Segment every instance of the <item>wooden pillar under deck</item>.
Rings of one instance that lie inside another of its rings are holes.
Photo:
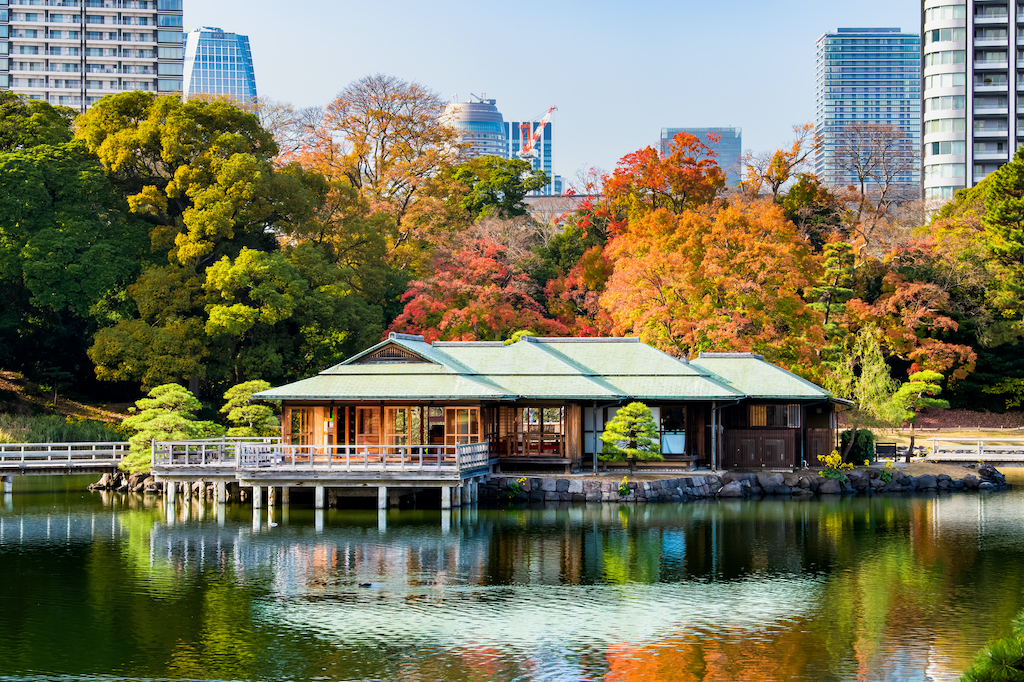
[[[386,510],[388,507],[388,495],[386,486],[378,486],[378,509],[382,509]]]
[[[451,504],[451,496],[452,490],[451,486],[440,486],[441,498],[441,510],[450,510],[452,505]]]
[[[253,509],[258,509],[262,508],[262,488],[259,486],[253,486],[252,490],[253,492],[253,500],[252,498]]]
[[[315,509],[324,509],[324,497],[325,489],[323,485],[316,485],[315,488]]]

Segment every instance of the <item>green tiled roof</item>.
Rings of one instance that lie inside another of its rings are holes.
[[[702,353],[690,364],[702,367],[741,394],[754,398],[765,399],[826,399],[830,394],[822,388],[782,368],[763,360],[762,356],[750,353]]]
[[[258,398],[284,400],[368,400],[379,401],[568,399],[608,401],[647,400],[732,400],[749,396],[761,398],[818,399],[828,396],[824,390],[751,354],[702,354],[698,362],[686,363],[632,338],[527,338],[507,346],[499,342],[438,342],[430,344],[415,336],[392,334],[387,340],[311,378],[255,394]]]

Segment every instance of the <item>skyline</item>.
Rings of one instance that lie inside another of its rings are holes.
[[[455,94],[464,102],[472,93],[494,99],[506,120],[538,119],[552,104],[558,107],[554,121],[561,133],[554,153],[554,171],[572,182],[577,172],[593,166],[610,172],[620,157],[648,145],[657,146],[661,127],[743,127],[745,150],[760,151],[781,147],[792,141],[792,126],[814,121],[815,40],[838,27],[898,27],[906,31],[920,32],[920,3],[866,0],[857,6],[796,0],[768,4],[737,0],[713,5],[651,1],[625,6],[605,2],[527,2],[500,12],[483,12],[465,0],[442,0],[426,12],[421,4],[403,0],[376,6],[314,1],[303,4],[304,13],[285,13],[265,0],[185,0],[185,31],[211,25],[250,37],[260,95],[299,106],[326,105],[351,81],[378,72],[417,82],[450,101]],[[666,35],[665,26],[680,26],[678,37]],[[381,30],[346,30],[361,25]],[[529,30],[513,32],[524,23]]]

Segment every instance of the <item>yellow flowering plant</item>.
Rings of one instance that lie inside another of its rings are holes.
[[[820,474],[823,477],[837,479],[845,482],[847,477],[844,471],[854,469],[853,464],[844,462],[842,457],[837,450],[833,450],[829,455],[818,455],[818,459],[822,462],[824,467]]]

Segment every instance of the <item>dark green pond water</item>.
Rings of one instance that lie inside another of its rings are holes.
[[[249,506],[183,505],[166,511],[160,498],[79,492],[67,478],[18,482],[15,494],[0,502],[0,680],[59,679],[530,680],[955,680],[980,646],[1007,633],[1024,600],[1024,492],[859,499],[704,503],[676,505],[582,506],[442,512],[329,510],[320,514],[299,505],[254,517]]]

